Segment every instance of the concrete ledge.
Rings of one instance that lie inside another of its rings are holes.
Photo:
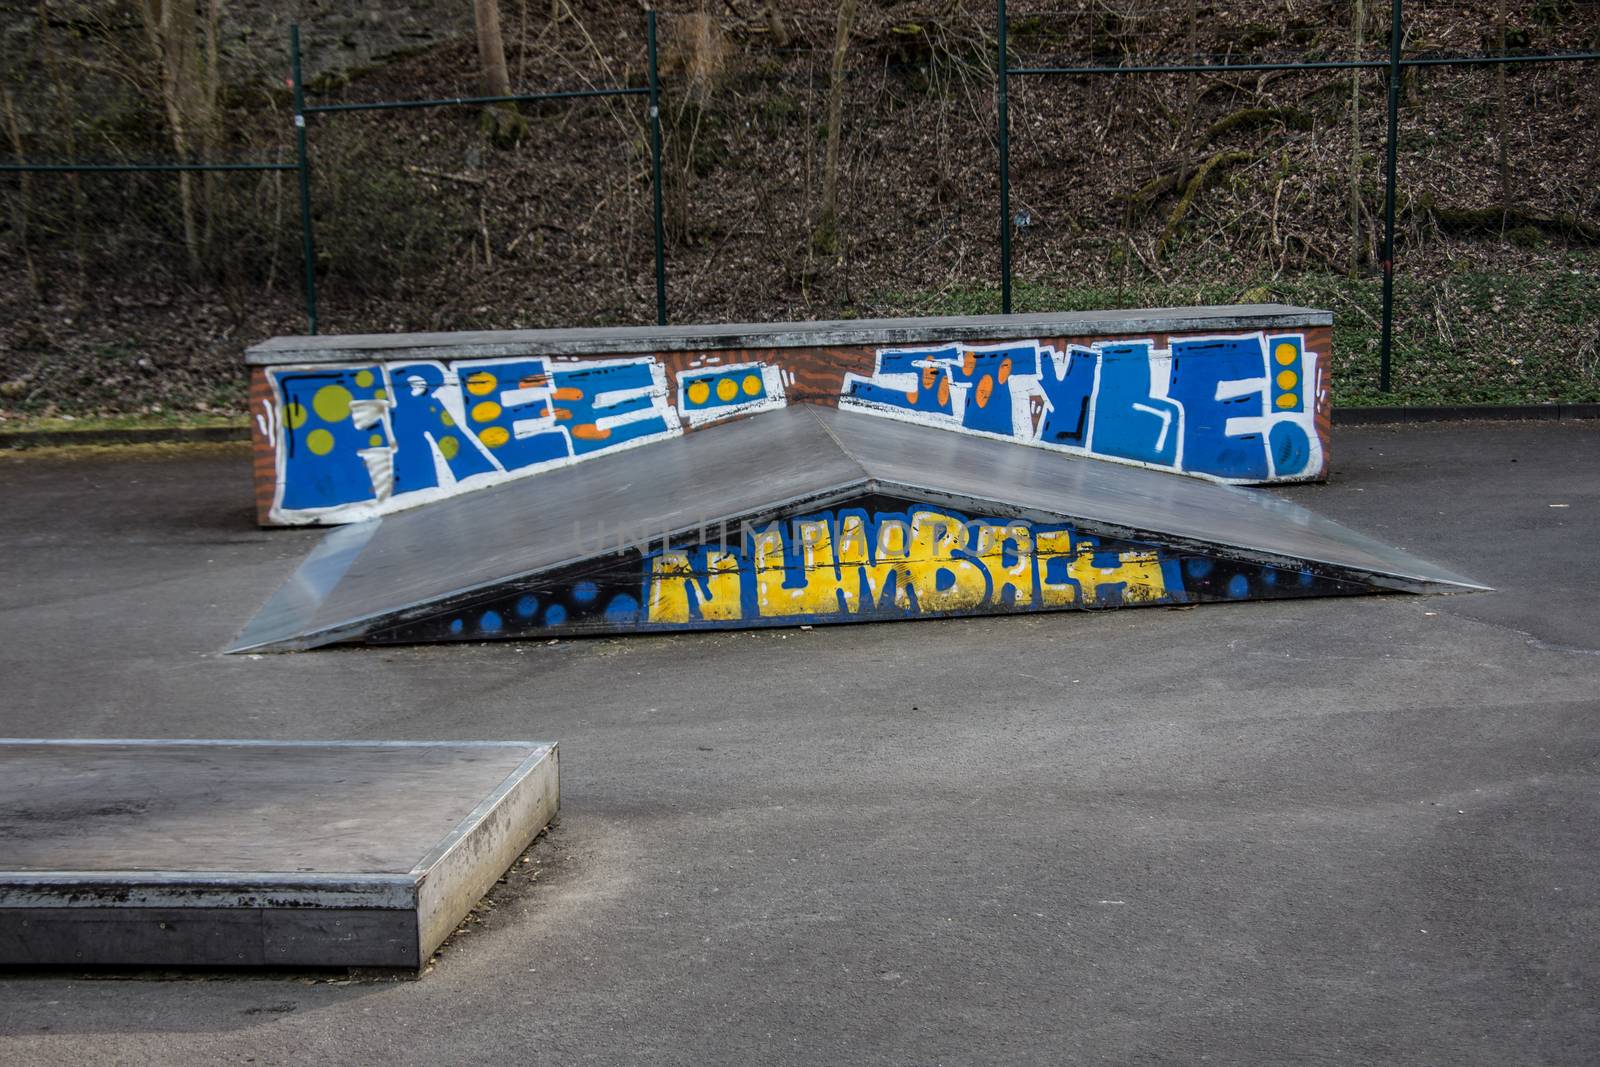
[[[278,365],[374,359],[456,359],[537,355],[568,356],[708,350],[910,344],[923,342],[1000,341],[1023,338],[1161,334],[1204,331],[1232,331],[1332,325],[1332,312],[1278,304],[1260,304],[1015,315],[969,316],[640,327],[277,337],[247,349],[244,358],[249,365]]]
[[[559,808],[559,772],[556,746],[523,742],[297,742],[0,740],[0,867],[0,965],[370,967],[418,969]]]

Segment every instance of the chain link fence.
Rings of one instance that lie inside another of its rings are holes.
[[[162,375],[189,382],[173,402],[227,408],[230,398],[206,385],[241,343],[274,332],[481,328],[950,313],[1279,300],[1330,307],[1336,314],[1337,401],[1495,401],[1511,396],[1598,399],[1600,191],[1600,5],[1593,0],[1209,3],[1012,2],[1008,5],[754,5],[651,12],[597,5],[505,8],[510,99],[483,99],[471,40],[446,40],[366,69],[293,71],[299,43],[237,51],[260,59],[219,72],[211,124],[176,138],[171,102],[148,60],[116,53],[138,26],[41,31],[4,100],[4,300],[14,308],[0,405],[33,412],[73,391],[87,407],[114,410],[159,349]],[[308,54],[336,55],[334,42],[316,39]]]

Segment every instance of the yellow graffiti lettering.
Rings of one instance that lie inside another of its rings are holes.
[[[991,608],[1024,610],[1154,602],[1169,598],[1160,555],[1147,549],[1104,550],[1092,540],[1076,538],[1070,529],[1038,530],[1025,521],[973,523],[927,508],[906,519],[887,515],[874,523],[861,511],[799,521],[789,528],[778,522],[751,534],[746,554],[707,549],[667,551],[652,559],[648,581],[648,620],[653,623],[684,624],[697,620],[744,620],[743,581],[752,581],[757,617],[771,619],[862,615],[880,612],[935,614]]]
[[[989,575],[992,602],[997,606],[1025,607],[1034,604],[1034,553],[1032,532],[1026,523],[1016,522],[1006,525],[984,524],[977,526],[972,551],[978,556]],[[1005,560],[1008,545],[1014,557],[1013,562],[1007,567]],[[1012,590],[1008,599],[1006,589]]]
[[[787,587],[783,535],[779,526],[772,526],[755,535],[754,564],[758,610],[761,617],[785,617],[841,613],[839,567],[835,561],[829,521],[811,520],[794,524],[799,546],[801,585]]]
[[[849,514],[842,518],[837,556],[841,574],[841,593],[851,613],[862,613],[883,606],[884,595],[893,588],[892,606],[900,611],[910,610],[909,569],[906,560],[906,546],[910,539],[905,522],[897,519],[885,519],[879,524],[875,546],[860,514]]]
[[[743,617],[741,602],[741,580],[738,557],[732,553],[709,550],[704,551],[705,575],[696,574],[691,551],[668,550],[651,559],[647,616],[650,623],[685,624],[692,620],[691,605],[698,607],[698,619],[736,622]]]
[[[1095,545],[1081,544],[1070,568],[1070,573],[1083,592],[1085,606],[1096,606],[1101,602],[1101,586],[1122,585],[1122,601],[1129,604],[1159,600],[1167,594],[1159,558],[1155,552],[1131,550],[1118,553],[1116,567],[1097,567],[1094,561]]]
[[[920,612],[941,612],[956,611],[980,606],[988,598],[990,581],[986,569],[969,559],[956,558],[955,553],[964,547],[966,530],[962,520],[933,511],[919,511],[913,516],[910,547],[908,551],[910,584]]]
[[[1057,559],[1073,560],[1075,556],[1070,530],[1038,531],[1035,536],[1035,562],[1039,579],[1039,606],[1047,608],[1068,606],[1076,603],[1078,598],[1078,584],[1072,580],[1054,582],[1050,580],[1050,561]]]

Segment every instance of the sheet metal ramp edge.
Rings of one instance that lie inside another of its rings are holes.
[[[1492,587],[1443,568],[1427,565],[1438,577],[1428,578],[1393,570],[1367,568],[1308,555],[1293,555],[1226,542],[1189,537],[1167,530],[1144,529],[1108,521],[1081,517],[1034,507],[1021,506],[941,490],[932,486],[885,480],[873,480],[885,495],[919,495],[933,502],[959,506],[976,504],[990,508],[996,517],[1009,515],[1034,521],[1072,521],[1092,534],[1126,540],[1152,542],[1181,549],[1223,554],[1228,558],[1274,566],[1297,568],[1307,563],[1331,569],[1336,575],[1369,582],[1402,592],[1444,594],[1454,592],[1492,591]],[[1410,561],[1425,562],[1405,551],[1385,545],[1386,549]],[[1236,487],[1245,492],[1261,491]]]
[[[723,516],[660,532],[613,548],[603,555],[616,555],[709,530],[738,527],[741,522],[796,506],[824,506],[860,495],[918,496],[963,510],[999,517],[1025,518],[1034,521],[1070,521],[1092,534],[1127,540],[1146,541],[1268,565],[1298,568],[1308,563],[1328,569],[1334,576],[1357,580],[1398,592],[1443,594],[1458,592],[1492,591],[1492,587],[1441,568],[1429,566],[1438,576],[1430,579],[1400,572],[1363,568],[1311,556],[1296,556],[1221,542],[1190,538],[1167,531],[1149,530],[920,485],[869,477],[857,482],[767,506],[756,512]],[[525,571],[520,571],[434,597],[411,607],[372,613],[281,639],[247,643],[242,640],[224,650],[224,654],[301,651],[347,641],[376,624],[395,625],[444,611],[455,605],[513,582],[524,581],[599,557],[593,554],[575,556]],[[380,518],[356,525],[369,528],[361,539],[363,546],[384,519]],[[352,527],[339,527],[327,534],[329,540]],[[306,568],[321,547],[321,543],[301,566]],[[1390,548],[1409,561],[1412,554]],[[293,575],[279,592],[295,583]]]
[[[535,568],[518,571],[430,598],[410,612],[405,608],[369,613],[314,630],[253,640],[250,633],[255,620],[282,598],[303,591],[315,595],[315,583],[299,581],[311,566],[326,567],[340,553],[349,553],[339,568],[339,577],[326,587],[331,590],[355,562],[386,517],[380,517],[330,530],[243,629],[233,644],[223,650],[224,654],[305,650],[344,641],[376,622],[401,622],[431,614],[435,605],[450,603],[512,582],[526,580],[591,560],[642,549],[694,533],[729,527],[737,529],[740,522],[794,508],[827,506],[856,496],[871,480],[865,477],[778,501],[755,510],[700,520],[678,527],[652,531],[641,537],[620,542],[604,552],[569,553],[560,559]],[[449,505],[447,500],[432,503]]]
[[[138,895],[115,901],[118,908],[194,908],[305,907],[328,908],[415,909],[419,890],[430,873],[493,815],[508,796],[544,761],[551,758],[559,776],[559,743],[516,741],[291,741],[200,739],[90,739],[0,738],[0,748],[27,746],[139,746],[364,748],[369,747],[524,748],[533,750],[408,871],[370,874],[300,872],[11,870],[0,868],[0,908],[55,907],[108,908],[105,898],[82,896],[86,891],[109,890]]]

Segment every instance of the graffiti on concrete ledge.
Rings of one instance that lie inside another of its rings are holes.
[[[751,414],[784,406],[785,396],[783,376],[780,367],[759,363],[742,363],[684,370],[678,374],[678,411],[691,428],[739,415]]]
[[[666,372],[654,357],[632,359],[567,361],[531,358],[388,362],[269,368],[271,400],[257,416],[262,435],[275,443],[277,487],[271,517],[275,522],[348,521],[389,510],[388,502],[418,503],[681,433],[683,428],[785,405],[784,379],[779,368],[760,363],[704,367],[679,374],[675,399],[670,393]]]
[[[846,374],[840,406],[964,431],[1002,436],[1072,452],[1238,482],[1254,482],[1316,475],[1323,461],[1315,420],[1318,353],[1307,350],[1303,334],[1254,334],[1173,338],[1166,349],[1147,339],[1066,346],[1065,352],[1033,341],[971,347],[959,345],[880,349],[872,375]]]
[[[1066,523],[1037,523],[1019,519],[973,519],[951,510],[876,498],[857,506],[837,508],[786,521],[743,526],[731,543],[705,543],[625,554],[614,564],[493,593],[463,607],[374,634],[376,643],[495,638],[553,634],[746,627],[1189,603],[1334,594],[1357,591],[1354,586],[1301,569],[1277,567],[1095,536]]]

